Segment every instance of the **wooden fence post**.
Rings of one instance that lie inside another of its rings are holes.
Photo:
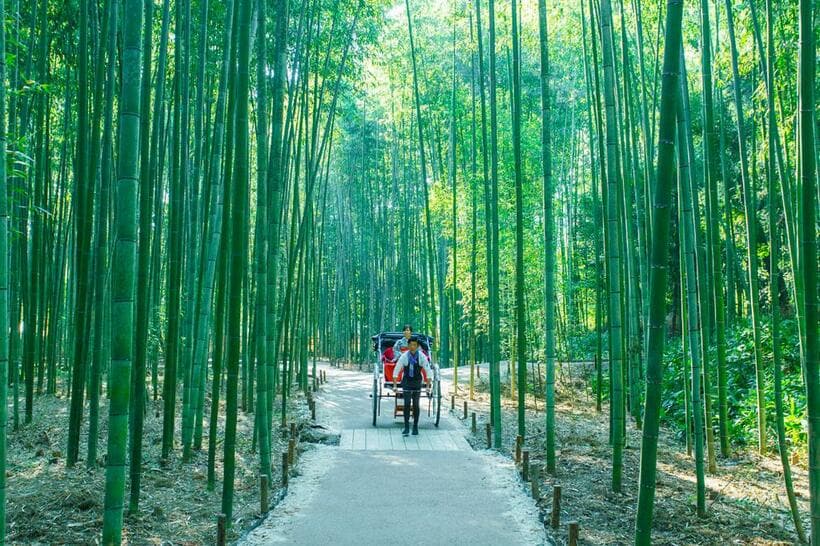
[[[455,395],[452,395],[451,398],[451,411],[454,411],[455,405]]]
[[[537,504],[541,498],[539,481],[540,479],[540,473],[537,466],[533,466],[531,473],[531,495]]]
[[[468,402],[465,400],[463,403],[463,419],[466,420],[468,416]]]
[[[526,483],[529,479],[529,454],[530,456],[529,450],[524,450],[522,454],[523,458],[522,465],[522,480]]]
[[[551,516],[551,526],[555,529],[559,528],[560,522],[560,512],[561,490],[561,485],[553,485],[553,500]]]
[[[289,456],[288,452],[282,452],[281,456],[282,462],[282,488],[288,488],[289,466]]]
[[[260,477],[260,512],[265,515],[268,511],[268,476],[263,473]]]
[[[226,546],[226,514],[218,514],[217,519],[217,541],[216,539],[217,546]]]
[[[523,437],[517,434],[515,444],[515,459],[514,459],[516,464],[521,461],[521,452],[523,441]]]
[[[577,521],[569,521],[568,524],[568,546],[577,546],[579,538],[579,525]]]
[[[471,431],[474,435],[477,431],[477,419],[476,412],[472,412],[471,417]]]
[[[489,450],[492,446],[492,426],[490,423],[486,423],[486,431],[487,447]]]
[[[290,422],[290,433],[291,439],[296,439],[297,437],[297,426],[295,422]]]
[[[288,453],[287,451],[289,465],[293,465],[294,464],[296,452],[296,443],[295,439],[290,439],[288,445]]]

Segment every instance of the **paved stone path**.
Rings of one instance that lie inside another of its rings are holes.
[[[403,436],[398,428],[362,428],[358,429],[345,429],[341,431],[340,448],[344,450],[369,451],[413,450],[450,451],[468,450],[472,449],[460,432],[448,430],[430,430],[418,436]]]
[[[437,429],[426,411],[422,412],[418,436],[402,437],[400,420],[392,418],[392,400],[385,399],[376,427],[372,427],[371,399],[372,375],[325,367],[329,380],[317,398],[317,421],[341,433],[340,446],[314,446],[300,458],[297,477],[292,478],[287,496],[261,525],[240,540],[241,545],[282,544],[315,545],[402,545],[425,544],[513,546],[546,544],[546,537],[533,502],[525,493],[511,462],[493,453],[473,450],[465,440],[462,425],[443,407],[440,425]]]

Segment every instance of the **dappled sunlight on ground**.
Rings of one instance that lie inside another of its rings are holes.
[[[777,455],[764,459],[754,454],[737,454],[735,458],[718,460],[718,473],[706,477],[707,518],[698,518],[695,509],[695,488],[694,461],[670,431],[661,429],[659,444],[653,543],[657,545],[767,545],[792,544],[795,539]],[[608,441],[608,407],[599,414],[595,412],[594,401],[583,394],[559,388],[556,407],[557,476],[543,478],[542,491],[548,492],[552,482],[562,485],[562,521],[578,519],[581,529],[582,543],[592,545],[631,544],[635,517],[641,434],[630,422],[627,428],[627,447],[624,451],[623,493],[611,492],[611,448]],[[542,399],[537,404],[529,400],[527,413],[528,447],[533,466],[543,465],[542,443],[544,423],[543,404]],[[472,442],[479,447],[485,447],[484,425],[488,411],[488,397],[480,391],[475,402],[470,402],[470,410],[478,413],[479,428]],[[506,398],[504,405],[504,451],[509,453],[514,444],[516,429],[515,405]],[[795,487],[802,514],[808,515],[808,487],[806,469],[794,468]],[[461,416],[461,396],[456,404],[456,415]],[[555,537],[565,539],[566,531],[562,528]]]

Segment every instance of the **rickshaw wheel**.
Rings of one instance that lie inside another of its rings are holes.
[[[440,380],[435,380],[434,385],[433,399],[435,410],[435,420],[434,424],[436,428],[439,426],[440,419],[441,401],[441,391]]]
[[[378,380],[377,378],[373,378],[372,403],[372,426],[376,427],[377,419],[377,412],[379,399]]]

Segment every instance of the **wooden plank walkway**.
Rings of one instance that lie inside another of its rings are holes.
[[[471,449],[469,445],[460,432],[447,430],[421,430],[419,435],[403,437],[399,428],[376,428],[346,429],[342,430],[339,447],[343,450],[362,451],[402,451],[406,450],[423,451],[459,451]]]

